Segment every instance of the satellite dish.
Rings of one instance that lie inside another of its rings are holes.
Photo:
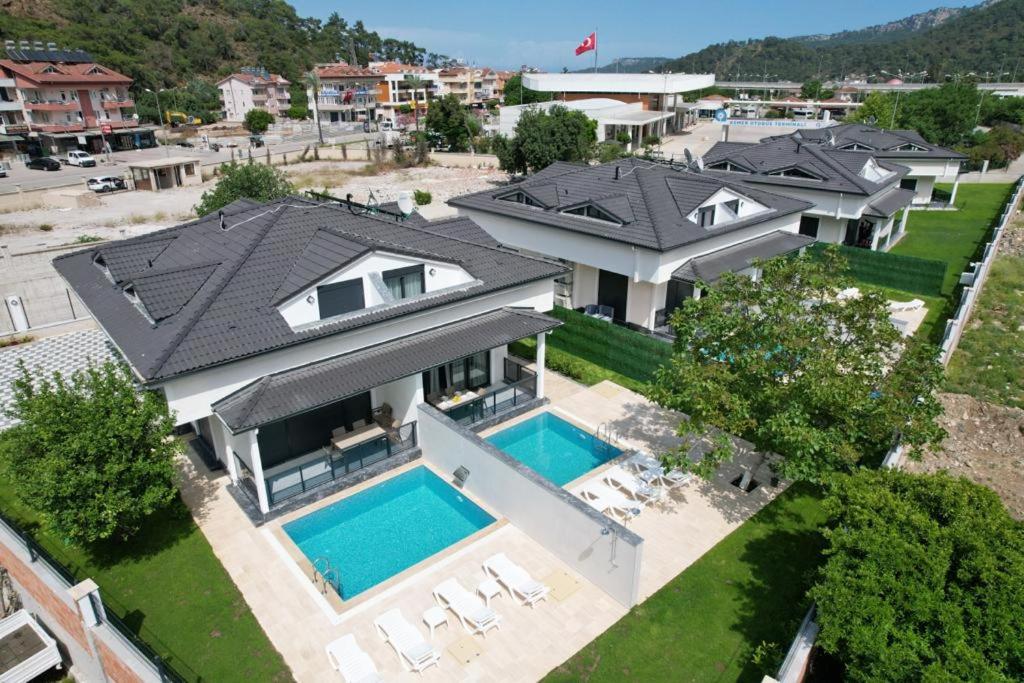
[[[836,139],[834,134],[832,131],[828,131],[828,145],[832,147],[836,146]]]
[[[407,191],[401,191],[397,201],[399,209],[404,216],[409,216],[415,209],[415,204],[414,204],[411,192]]]
[[[688,148],[684,148],[684,154],[687,164],[690,165],[693,163],[693,157],[689,149]]]
[[[705,163],[702,155],[696,159],[696,165],[698,172],[703,172],[705,167]]]

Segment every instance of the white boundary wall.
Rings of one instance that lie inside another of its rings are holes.
[[[423,459],[450,477],[460,465],[470,472],[464,488],[472,495],[480,499],[580,574],[628,608],[637,604],[643,544],[641,537],[600,513],[562,488],[557,486],[427,404],[418,406],[418,434]]]

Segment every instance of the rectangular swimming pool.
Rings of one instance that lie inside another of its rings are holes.
[[[428,469],[420,466],[284,525],[284,531],[312,564],[324,557],[340,574],[342,600],[347,600],[395,575],[493,523],[494,518]]]
[[[549,412],[544,412],[527,420],[489,436],[486,440],[559,486],[563,486],[598,466],[620,455],[621,450]]]

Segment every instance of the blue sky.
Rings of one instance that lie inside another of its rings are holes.
[[[524,63],[550,70],[587,68],[593,64],[591,52],[576,58],[573,48],[596,27],[598,31],[599,61],[603,64],[622,56],[657,56],[676,57],[716,42],[770,35],[786,36],[833,32],[883,23],[942,5],[938,0],[865,0],[823,3],[818,0],[789,0],[781,3],[768,0],[722,0],[698,3],[663,0],[642,3],[619,0],[514,0],[510,1],[398,0],[342,6],[323,0],[292,0],[300,15],[325,18],[334,10],[351,22],[361,18],[368,27],[384,35],[413,41],[428,50],[497,68],[515,68]]]

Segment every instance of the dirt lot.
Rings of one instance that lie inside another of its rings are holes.
[[[944,440],[940,450],[924,457],[921,462],[907,461],[905,469],[912,472],[932,472],[944,469],[993,489],[1001,498],[1014,517],[1024,520],[1024,410],[987,403],[962,394],[939,394],[940,399],[945,408],[941,423],[950,435]]]
[[[160,192],[125,192],[101,196],[99,207],[71,209],[40,209],[0,214],[0,244],[7,244],[13,252],[71,243],[85,235],[109,239],[145,234],[193,218],[192,208],[205,190],[214,186],[211,180],[203,185]],[[465,168],[430,167],[407,169],[375,175],[363,175],[364,162],[341,162],[321,161],[290,165],[282,168],[300,189],[326,189],[332,194],[342,197],[351,192],[357,201],[365,201],[371,190],[380,202],[396,200],[400,191],[417,189],[430,192],[434,200],[421,209],[421,213],[431,219],[455,213],[443,203],[451,197],[492,187],[508,178],[503,172]]]

